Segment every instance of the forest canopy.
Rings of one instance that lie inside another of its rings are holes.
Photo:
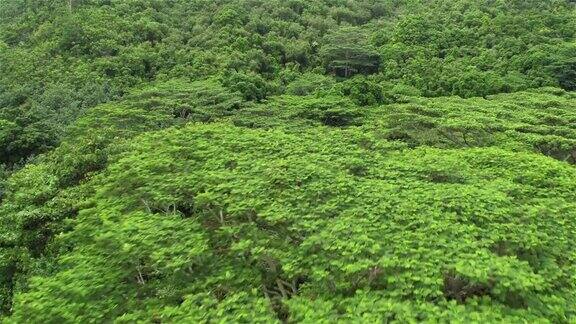
[[[0,321],[8,323],[162,322],[534,322],[571,323],[576,321],[576,22],[576,3],[565,0],[356,0],[217,0],[0,0]]]

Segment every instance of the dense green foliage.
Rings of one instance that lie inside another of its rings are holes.
[[[56,146],[61,136],[61,130],[89,107],[121,97],[130,88],[143,82],[185,77],[194,80],[215,77],[233,92],[240,91],[245,99],[260,101],[272,94],[310,92],[310,83],[321,83],[317,75],[324,72],[344,77],[372,74],[365,85],[372,89],[408,86],[427,96],[458,95],[466,97],[479,96],[543,86],[559,86],[567,90],[575,90],[576,22],[573,7],[567,0],[531,1],[441,1],[299,1],[232,0],[228,1],[169,1],[147,0],[123,1],[95,0],[72,0],[71,11],[64,0],[13,0],[0,3],[0,120],[3,130],[0,134],[0,163],[16,163]],[[367,103],[384,103],[384,98],[377,97]]]
[[[0,321],[9,323],[160,322],[575,322],[576,316],[576,11],[573,1],[423,0],[358,1],[162,0],[13,0],[0,2]]]

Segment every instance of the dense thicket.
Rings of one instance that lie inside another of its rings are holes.
[[[361,76],[355,83],[367,83],[372,91],[407,86],[426,96],[459,95],[467,98],[542,86],[559,86],[567,90],[575,90],[576,46],[573,41],[576,28],[573,6],[566,0],[544,1],[372,1],[270,1],[248,0],[220,1],[175,1],[141,0],[134,1],[72,0],[70,9],[64,0],[13,0],[0,3],[0,86],[1,162],[10,165],[56,146],[63,128],[89,107],[121,97],[130,88],[143,82],[181,77],[196,80],[215,77],[228,89],[241,92],[245,99],[259,101],[273,94],[309,91],[311,86],[318,83],[318,75],[329,74],[341,77]],[[376,95],[369,103],[382,103],[386,99]]]
[[[134,0],[17,0],[0,2],[0,320],[8,322],[289,322],[380,321],[543,322],[568,323],[576,320],[576,52],[576,13],[573,2],[562,0],[537,1],[403,0],[386,1]]]

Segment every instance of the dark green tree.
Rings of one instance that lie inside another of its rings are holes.
[[[335,75],[347,78],[357,73],[368,74],[377,72],[379,64],[379,58],[378,54],[370,44],[366,33],[363,29],[348,27],[344,27],[328,35],[324,38],[320,53],[325,65],[326,69]]]

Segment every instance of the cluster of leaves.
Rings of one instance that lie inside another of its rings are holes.
[[[173,80],[133,91],[121,102],[101,105],[92,109],[84,116],[79,119],[66,132],[66,139],[54,150],[21,169],[5,180],[4,168],[0,170],[0,248],[2,259],[2,286],[0,290],[0,310],[5,311],[10,307],[12,290],[19,285],[24,285],[28,275],[41,271],[42,264],[54,261],[53,256],[58,250],[49,246],[53,236],[69,227],[64,220],[76,217],[83,200],[95,190],[83,184],[93,176],[107,166],[109,157],[120,150],[123,141],[142,133],[185,123],[189,121],[217,119],[228,115],[237,108],[240,102],[240,96],[226,91],[214,81],[192,82]]]
[[[150,0],[13,0],[0,3],[0,321],[15,322],[444,322],[573,322],[576,318],[576,136],[575,51],[576,13],[573,1],[413,0],[378,1]]]
[[[520,92],[512,94],[491,96],[486,99],[479,98],[463,99],[457,97],[428,99],[413,98],[410,103],[393,106],[384,106],[389,114],[387,118],[388,138],[403,141],[413,147],[423,145],[446,148],[496,146],[514,150],[531,150],[576,165],[576,97],[574,93],[562,91],[558,89],[544,88],[530,92]],[[370,114],[376,114],[380,109],[376,109]],[[373,117],[369,117],[370,120],[378,120]]]
[[[142,0],[128,1],[92,0],[13,0],[0,4],[0,119],[0,163],[15,164],[56,147],[62,137],[61,131],[87,109],[101,103],[120,98],[131,88],[145,82],[183,77],[198,80],[216,77],[232,92],[240,92],[245,101],[261,101],[274,94],[306,94],[331,84],[335,79],[374,74],[368,89],[389,88],[390,83],[412,88],[426,96],[455,95],[472,97],[542,86],[557,86],[573,91],[576,71],[574,36],[576,28],[576,14],[570,1],[472,1],[468,0],[448,1],[327,1],[276,0],[176,1]],[[388,98],[371,95],[356,99],[362,104],[384,103]]]
[[[389,79],[399,79],[419,89],[427,96],[447,95],[451,94],[466,97],[481,96],[524,89],[529,87],[560,86],[567,90],[575,90],[573,82],[575,46],[573,41],[576,28],[576,12],[568,1],[445,1],[427,1],[426,10],[404,16],[392,29],[382,29],[376,37],[381,45],[382,61],[382,73]]]
[[[62,253],[47,275],[34,277],[14,299],[13,321],[157,321],[263,320],[314,321],[318,319],[380,321],[388,319],[415,321],[457,318],[485,321],[549,320],[559,322],[576,317],[574,233],[576,229],[576,170],[567,164],[530,153],[515,153],[497,148],[441,149],[426,148],[408,149],[398,143],[382,141],[358,128],[311,127],[293,135],[280,130],[251,130],[218,123],[210,125],[196,124],[149,133],[128,142],[106,170],[87,183],[93,193],[72,223],[73,229],[59,235],[55,241]]]
[[[342,127],[354,125],[358,125],[363,112],[352,101],[347,98],[332,95],[319,97],[313,96],[291,96],[286,95],[272,98],[264,104],[254,105],[238,112],[230,118],[234,125],[252,128],[281,128],[298,132],[303,127],[323,125],[337,127]]]
[[[309,321],[318,319],[363,320],[426,320],[468,317],[479,320],[551,319],[561,321],[575,316],[572,277],[575,261],[570,247],[574,242],[575,169],[563,162],[535,154],[532,139],[547,140],[553,133],[520,131],[533,128],[556,132],[558,140],[573,141],[573,94],[553,88],[480,99],[410,99],[408,103],[361,109],[344,96],[284,96],[237,111],[235,98],[212,81],[198,82],[172,81],[133,91],[122,103],[100,105],[76,122],[59,148],[10,176],[0,212],[2,223],[2,295],[4,311],[13,310],[13,320],[99,320],[104,321],[245,319]],[[188,116],[200,116],[199,121],[227,121],[210,125],[186,124]],[[558,127],[546,128],[553,112]]]

